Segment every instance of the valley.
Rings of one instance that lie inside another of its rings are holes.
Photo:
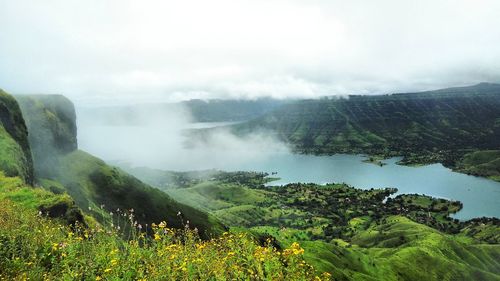
[[[199,258],[203,248],[208,246],[213,256],[224,255],[226,260],[235,254],[219,247],[217,238],[232,244],[241,253],[231,261],[236,271],[231,273],[222,270],[210,273],[218,279],[234,276],[242,266],[249,266],[246,257],[268,251],[277,255],[251,261],[251,272],[259,272],[260,279],[274,272],[301,279],[368,280],[455,280],[459,279],[500,280],[500,220],[498,171],[496,85],[481,85],[463,90],[450,89],[428,93],[373,97],[350,97],[346,100],[288,101],[262,111],[255,111],[255,103],[249,103],[246,112],[244,102],[226,104],[237,111],[208,120],[216,123],[192,123],[192,119],[153,112],[151,116],[140,114],[142,122],[131,125],[108,123],[94,123],[85,115],[77,124],[77,111],[66,97],[50,95],[16,96],[14,101],[6,92],[1,101],[9,106],[3,109],[0,148],[4,150],[0,183],[0,200],[5,205],[0,236],[16,238],[27,234],[12,227],[12,209],[21,207],[24,211],[15,219],[22,225],[36,219],[32,216],[37,210],[50,219],[41,223],[47,227],[54,221],[63,229],[81,224],[83,236],[91,234],[100,246],[84,246],[99,256],[111,244],[129,242],[136,246],[121,246],[118,256],[136,266],[139,257],[160,270],[175,268],[168,276],[190,272],[190,276],[205,276],[199,270],[221,267],[217,259]],[[177,249],[182,258],[165,267],[148,258],[155,249],[155,240]],[[89,272],[73,271],[65,272],[99,279],[110,271],[88,264]],[[83,242],[52,234],[42,238],[49,242],[54,237],[78,249]],[[458,112],[484,112],[480,119],[458,117]],[[172,234],[163,237],[157,226],[159,222],[165,222]],[[48,270],[43,261],[24,253],[43,272]],[[405,118],[395,121],[394,110],[404,104]],[[345,109],[372,110],[369,114],[349,114]],[[49,264],[55,269],[64,265],[64,259],[56,259]],[[14,273],[14,265],[8,257],[2,266]],[[26,245],[44,250],[43,244],[29,240]],[[137,277],[145,273],[139,268],[126,274]],[[74,255],[80,250],[61,250],[58,254]],[[424,273],[414,267],[415,260],[428,270]],[[240,110],[251,120],[233,117]],[[5,250],[0,255],[14,257],[15,252]],[[450,91],[458,94],[450,105]],[[330,112],[333,116],[314,116],[321,112]],[[452,143],[457,134],[461,136],[461,142]],[[218,113],[224,105],[218,102],[216,108]],[[297,256],[288,261],[289,252]],[[64,271],[49,271],[55,276]],[[192,243],[189,247],[177,240]],[[100,236],[103,231],[112,236]]]

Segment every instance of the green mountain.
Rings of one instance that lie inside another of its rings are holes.
[[[118,168],[107,165],[104,161],[77,149],[75,110],[72,103],[63,96],[53,95],[38,95],[36,96],[21,96],[17,97],[29,131],[29,141],[33,154],[36,182],[49,190],[58,193],[67,192],[82,210],[102,222],[111,220],[109,213],[118,209],[125,210],[134,209],[138,223],[149,224],[153,222],[167,221],[171,227],[182,228],[188,220],[191,227],[196,227],[204,237],[223,233],[224,227],[211,216],[186,205],[174,201],[169,196],[129,175]]]
[[[404,163],[420,163],[441,162],[451,166],[467,152],[478,150],[496,149],[500,148],[500,84],[482,83],[474,86],[415,93],[368,96],[350,96],[346,98],[337,98],[297,101],[283,106],[265,115],[245,123],[232,126],[233,131],[241,135],[251,134],[256,131],[264,130],[291,144],[300,152],[320,154],[349,153],[360,153],[387,156],[405,156]]]
[[[27,183],[33,183],[33,165],[30,147],[28,141],[28,134],[25,122],[20,109],[15,99],[0,89],[0,170],[3,170],[7,176],[19,176]]]

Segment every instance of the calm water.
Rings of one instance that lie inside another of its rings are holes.
[[[214,123],[210,124],[191,124],[176,128],[135,127],[79,126],[79,144],[81,148],[108,161],[125,161],[136,166],[147,166],[167,170],[199,170],[212,168],[231,171],[240,170],[275,172],[281,179],[271,184],[284,184],[294,182],[309,182],[321,184],[332,182],[344,182],[355,187],[367,189],[372,188],[395,187],[402,193],[415,193],[461,201],[464,205],[463,210],[453,216],[460,219],[468,219],[481,216],[500,217],[500,183],[485,179],[453,172],[439,164],[417,167],[402,166],[395,164],[396,158],[383,161],[388,164],[382,167],[361,161],[365,158],[358,155],[315,156],[291,154],[287,149],[281,149],[281,145],[259,138],[252,140],[243,140],[225,135],[216,139],[210,144],[189,149],[183,145],[184,141],[179,129],[221,126],[227,123]]]
[[[281,179],[271,184],[284,184],[294,182],[311,182],[321,184],[332,182],[344,182],[350,185],[364,189],[388,187],[397,187],[400,193],[413,193],[431,195],[431,196],[461,201],[464,205],[463,209],[453,217],[460,219],[468,219],[481,216],[500,217],[500,183],[482,178],[476,177],[454,172],[440,164],[436,164],[419,167],[408,167],[395,164],[399,159],[395,158],[383,161],[388,164],[382,167],[377,165],[361,162],[364,158],[358,155],[345,155],[323,156],[302,155],[283,153],[259,162],[248,163],[234,169],[252,170],[270,172],[276,172]]]

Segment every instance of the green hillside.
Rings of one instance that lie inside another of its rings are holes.
[[[187,223],[192,227],[197,227],[204,238],[224,232],[224,227],[212,216],[188,206],[177,202],[161,191],[141,182],[132,176],[119,169],[108,165],[103,161],[83,151],[78,150],[61,157],[55,179],[64,186],[66,192],[74,198],[78,206],[98,219],[102,217],[105,221],[109,216],[107,212],[102,212],[100,206],[104,204],[104,209],[111,211],[118,209],[127,210],[134,209],[138,223],[151,224],[152,222],[165,221],[172,227],[181,228]],[[51,188],[49,183],[47,187]]]
[[[32,96],[23,95],[15,97],[19,104],[23,113],[29,132],[29,141],[32,150],[35,172],[36,177],[43,177],[50,176],[52,167],[57,164],[57,159],[58,155],[70,152],[77,148],[77,141],[76,114],[72,102],[62,95],[34,95]]]
[[[203,212],[177,202],[164,193],[143,183],[119,169],[108,165],[103,161],[84,152],[77,150],[76,135],[76,122],[75,111],[72,103],[64,97],[59,95],[41,95],[37,96],[17,96],[27,124],[29,133],[29,141],[32,148],[36,178],[37,183],[49,190],[59,193],[67,192],[84,212],[94,217],[101,222],[111,220],[109,212],[119,209],[124,210],[134,209],[139,223],[146,224],[166,220],[173,227],[182,228],[188,221],[191,227],[197,227],[204,238],[222,233],[225,228],[211,216]]]
[[[83,221],[82,214],[68,195],[56,195],[43,189],[26,186],[20,178],[5,177],[0,170],[0,280],[7,280],[201,280],[329,280],[329,274],[316,275],[314,269],[303,261],[302,248],[297,244],[288,249],[278,249],[269,244],[260,244],[250,236],[243,233],[225,233],[220,237],[205,241],[201,240],[197,231],[186,229],[177,230],[163,221],[149,226],[136,225],[125,240],[115,225],[106,224],[89,226],[75,223]],[[122,212],[128,216],[122,220],[134,219],[131,212]],[[147,228],[153,236],[145,235]]]
[[[371,96],[350,96],[346,98],[339,98],[298,101],[281,107],[270,113],[246,123],[234,125],[232,130],[241,135],[251,134],[259,130],[264,130],[291,144],[300,152],[320,154],[349,153],[362,153],[387,157],[398,155],[405,156],[403,163],[424,163],[441,162],[447,165],[452,165],[467,151],[481,149],[498,149],[500,145],[500,85],[482,83],[472,87],[454,88],[428,92]]]
[[[28,183],[33,183],[33,166],[30,148],[28,141],[28,134],[24,119],[17,103],[13,97],[0,89],[0,170],[4,170],[7,176],[18,176]]]
[[[396,190],[390,189],[359,190],[343,184],[330,184],[323,186],[312,184],[291,184],[281,187],[263,187],[267,180],[264,174],[244,172],[212,172],[209,176],[205,171],[196,175],[192,173],[194,180],[190,183],[171,181],[161,188],[177,200],[209,212],[234,229],[245,229],[257,237],[273,237],[278,245],[287,247],[297,240],[304,249],[305,259],[317,269],[330,272],[335,280],[500,280],[500,242],[498,235],[500,231],[500,220],[483,218],[464,222],[450,219],[448,215],[461,209],[461,203],[419,195],[400,195],[383,203],[384,198]],[[146,180],[154,181],[152,174],[161,176],[158,170],[148,174],[144,168],[130,170],[138,176],[147,175]],[[165,172],[172,178],[173,172]]]
[[[487,177],[493,180],[500,181],[500,150],[487,150],[485,151],[477,151],[466,154],[458,163],[456,166],[456,170],[465,173],[474,175],[479,176]]]

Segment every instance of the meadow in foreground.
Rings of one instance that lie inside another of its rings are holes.
[[[204,241],[200,239],[196,231],[188,228],[181,230],[171,229],[163,222],[149,226],[148,232],[152,235],[146,235],[146,226],[135,225],[127,238],[122,238],[116,226],[108,230],[98,226],[90,228],[83,226],[69,227],[32,210],[8,200],[1,200],[0,205],[0,280],[179,280],[329,280],[329,273],[317,277],[313,268],[302,259],[303,249],[295,242],[289,249],[277,250],[269,241],[262,247],[246,233],[225,233],[219,237]],[[134,219],[129,212],[123,220]]]

